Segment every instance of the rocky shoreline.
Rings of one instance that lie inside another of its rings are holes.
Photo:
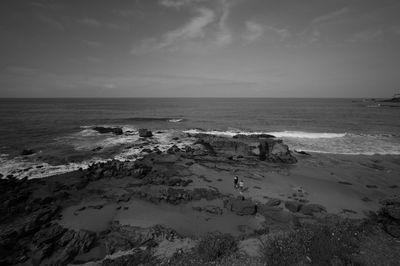
[[[357,228],[354,232],[346,227],[347,233],[355,233],[356,246],[351,255],[352,261],[365,265],[374,260],[365,250],[373,249],[372,237],[381,236],[381,241],[376,244],[383,248],[400,249],[398,242],[400,235],[400,197],[382,199],[379,210],[369,211],[365,219],[347,219],[347,214],[330,213],[327,207],[313,200],[312,195],[301,186],[295,186],[290,193],[268,193],[268,179],[276,175],[288,175],[300,160],[315,160],[312,155],[300,152],[294,153],[280,140],[268,135],[238,135],[231,138],[201,134],[187,136],[195,140],[193,144],[184,147],[172,146],[165,151],[154,148],[135,161],[120,161],[114,160],[93,164],[86,169],[40,179],[16,179],[12,177],[0,179],[0,265],[160,265],[204,265],[211,262],[222,265],[247,262],[256,265],[263,265],[272,255],[260,255],[267,244],[271,250],[277,235],[299,232],[305,228],[323,226],[335,230],[337,224],[347,223]],[[204,241],[228,243],[232,252],[227,255],[223,253],[205,258]],[[310,265],[319,260],[311,252],[299,257],[295,264]],[[242,190],[233,188],[233,178],[236,174],[246,181]],[[151,132],[142,130],[139,135],[144,138],[153,138]],[[387,265],[399,258],[386,258]],[[215,234],[210,237],[209,232],[220,231]],[[331,260],[339,260],[332,254]]]

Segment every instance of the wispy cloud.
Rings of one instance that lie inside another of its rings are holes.
[[[205,27],[206,27],[215,20],[215,14],[212,10],[205,8],[197,8],[197,16],[193,17],[188,23],[174,30],[168,32],[163,35],[160,39],[152,38],[147,39],[143,40],[139,46],[132,49],[132,54],[139,54],[148,52],[154,50],[173,48],[178,45],[182,42],[198,39],[204,38],[205,34]]]
[[[35,1],[30,3],[29,4],[29,5],[37,8],[44,9],[54,9],[52,10],[60,9],[64,8],[64,6],[58,3],[48,2],[43,2]]]
[[[286,28],[278,28],[273,26],[269,26],[267,24],[264,28],[265,31],[268,32],[272,32],[275,36],[275,40],[279,42],[286,41],[292,36],[291,32]]]
[[[249,43],[254,41],[260,38],[264,33],[264,27],[261,25],[253,21],[247,21],[245,22],[246,30],[243,36],[244,40],[245,38],[246,43]]]
[[[90,47],[95,48],[102,47],[103,45],[102,43],[94,41],[87,40],[83,40],[83,43]]]
[[[229,19],[232,6],[236,2],[221,0],[210,2],[213,7],[208,7],[198,5],[205,0],[179,0],[177,1],[165,0],[160,2],[161,5],[177,8],[186,5],[190,6],[190,10],[195,14],[187,23],[173,30],[168,31],[160,37],[156,37],[148,38],[143,40],[131,50],[131,54],[143,54],[155,51],[167,50],[168,51],[176,51],[181,50],[201,52],[207,50],[220,48],[232,44],[234,40],[234,36],[229,26]]]
[[[383,40],[382,39],[383,31],[380,29],[367,29],[369,30],[364,30],[356,33],[348,39],[348,42],[355,43],[375,42]]]
[[[192,4],[202,2],[204,2],[204,0],[161,0],[159,1],[160,5],[170,8],[176,8],[178,9],[182,7],[183,6]]]
[[[42,14],[41,14],[37,16],[40,21],[50,27],[57,30],[61,31],[65,30],[65,28],[63,24],[62,24],[58,21],[50,17],[46,16]]]
[[[100,21],[93,18],[82,18],[77,20],[78,22],[79,23],[86,26],[93,27],[99,27],[103,24]]]
[[[95,28],[99,28],[101,27],[106,28],[112,30],[127,30],[129,29],[129,25],[125,23],[124,23],[104,22],[93,18],[83,18],[81,19],[77,19],[77,22],[82,25],[89,27]]]
[[[343,15],[349,12],[349,9],[346,7],[343,8],[321,16],[319,16],[313,19],[312,22],[313,24],[317,24],[324,23],[337,19]]]
[[[233,40],[233,36],[228,26],[228,21],[230,13],[230,11],[232,7],[232,2],[222,1],[222,14],[219,20],[218,27],[219,28],[216,34],[216,44],[219,46],[225,46],[230,44]]]

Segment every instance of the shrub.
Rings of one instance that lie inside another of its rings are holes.
[[[207,233],[199,242],[196,250],[199,256],[205,261],[213,261],[224,256],[236,251],[238,249],[236,240],[229,234],[222,234],[218,232],[211,233]]]
[[[358,249],[356,235],[357,237],[357,228],[350,223],[346,222],[342,222],[331,225],[310,225],[288,233],[276,235],[264,242],[261,249],[264,261],[269,265],[295,265],[307,263],[313,265],[353,265],[352,256]]]
[[[295,232],[291,232],[287,233],[283,233],[275,235],[270,238],[262,244],[261,250],[263,253],[263,258],[267,264],[272,266],[291,265],[295,265],[302,260],[305,256],[305,248],[302,242],[301,236]]]

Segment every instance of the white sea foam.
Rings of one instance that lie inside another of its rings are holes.
[[[7,159],[3,157],[0,160],[1,165],[0,169],[0,173],[5,177],[8,175],[12,175],[16,178],[20,179],[26,177],[29,179],[37,178],[41,178],[49,176],[56,175],[78,170],[80,168],[85,169],[91,164],[95,162],[106,161],[101,159],[96,159],[94,158],[90,160],[78,163],[71,163],[63,165],[51,165],[47,163],[42,162],[28,161],[24,158],[18,157],[11,159]]]
[[[175,123],[183,121],[183,119],[171,119],[167,121],[170,122]]]
[[[238,134],[244,135],[263,134],[267,134],[272,135],[279,138],[308,138],[312,139],[325,138],[340,138],[346,136],[347,133],[318,133],[314,132],[292,131],[270,132],[264,131],[266,132],[258,131],[254,132],[246,131],[234,130],[220,131],[214,130],[206,131],[195,129],[185,130],[184,133],[195,134],[206,134],[220,136],[234,136]]]
[[[347,133],[319,133],[313,132],[293,131],[284,131],[280,132],[267,132],[267,134],[269,134],[279,138],[305,138],[310,139],[329,138],[340,138],[345,137]]]
[[[82,131],[60,139],[63,143],[68,142],[78,150],[89,150],[99,146],[106,148],[110,148],[115,147],[115,154],[109,157],[108,160],[113,159],[123,161],[134,161],[146,154],[145,150],[153,150],[156,148],[161,151],[164,152],[174,145],[183,150],[187,146],[191,146],[195,140],[192,138],[188,138],[181,134],[173,130],[169,130],[161,132],[154,133],[153,137],[145,140],[141,139],[133,128],[128,129],[133,133],[130,135],[119,135],[101,134],[94,136],[87,134],[81,134]],[[28,177],[29,179],[36,178],[40,178],[74,171],[80,168],[85,169],[92,163],[108,161],[104,159],[94,157],[78,163],[71,163],[63,165],[52,165],[38,161],[31,161],[31,159],[21,156],[10,159],[5,155],[0,155],[0,173],[5,177],[11,174],[17,178],[21,178]],[[180,139],[176,139],[177,135]],[[95,154],[101,154],[101,150],[100,152]]]
[[[400,155],[400,140],[398,136],[377,134],[376,135],[366,134],[332,133],[328,133],[296,131],[289,131],[271,132],[267,131],[263,132],[254,132],[235,130],[220,131],[214,130],[205,131],[197,129],[185,130],[184,133],[195,134],[200,134],[198,133],[221,136],[231,137],[238,134],[246,135],[257,134],[268,134],[284,140],[284,143],[288,145],[291,150],[300,150],[309,152],[354,155],[372,155],[376,154],[385,155]]]

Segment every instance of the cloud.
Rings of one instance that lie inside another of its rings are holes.
[[[54,19],[47,16],[41,14],[37,16],[40,21],[45,24],[54,29],[61,31],[65,30],[65,28],[61,23]]]
[[[232,6],[232,2],[230,2],[222,1],[222,14],[219,21],[218,26],[218,30],[216,35],[216,39],[215,41],[218,46],[225,46],[230,44],[233,40],[232,32],[229,30],[228,23],[230,12]]]
[[[53,3],[49,3],[47,2],[45,3],[37,1],[36,1],[29,3],[29,5],[37,8],[46,9],[51,9],[53,10],[60,9],[64,8],[64,6],[59,4]]]
[[[264,27],[261,25],[253,21],[245,21],[246,31],[243,37],[248,43],[252,42],[260,38],[264,33]]]
[[[103,22],[93,18],[84,18],[82,19],[78,19],[77,22],[83,25],[94,28],[99,28],[101,27],[106,28],[112,30],[128,30],[130,25],[123,23]]]
[[[328,22],[336,19],[344,14],[348,13],[349,9],[346,7],[343,8],[339,10],[337,10],[325,15],[319,16],[313,19],[312,22],[314,24],[319,24]]]
[[[202,2],[205,0],[161,0],[159,1],[160,5],[170,8],[174,8],[178,9],[181,7],[195,3]]]
[[[132,54],[140,54],[148,52],[153,50],[170,49],[174,49],[175,47],[183,42],[192,40],[196,39],[200,39],[204,38],[205,34],[205,28],[211,23],[215,20],[215,14],[212,10],[205,8],[197,8],[198,15],[194,17],[186,24],[174,30],[168,32],[163,35],[160,39],[152,38],[147,39],[143,40],[139,46],[132,49]]]
[[[79,23],[86,26],[93,27],[99,27],[103,24],[101,22],[95,19],[91,18],[84,18],[82,19],[78,19],[78,23]]]
[[[95,48],[102,47],[103,45],[102,43],[94,41],[84,40],[83,39],[83,43],[90,47]]]
[[[382,39],[383,31],[380,29],[371,29],[362,31],[356,33],[348,39],[348,42],[355,43],[375,42],[383,40]]]
[[[280,41],[280,42],[288,40],[292,35],[290,31],[286,28],[278,28],[271,26],[265,26],[265,31],[268,31],[273,33],[278,37],[278,41]]]

